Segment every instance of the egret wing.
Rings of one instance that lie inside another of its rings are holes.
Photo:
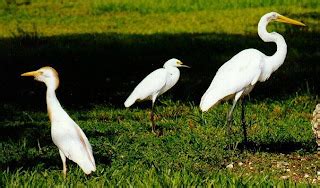
[[[91,146],[87,138],[79,126],[71,119],[61,122],[56,122],[56,125],[51,127],[56,127],[55,133],[52,136],[54,142],[57,146],[65,155],[69,159],[77,163],[83,170],[87,174],[89,174],[96,169],[95,162],[93,157],[92,150]]]
[[[152,72],[143,79],[135,88],[126,101],[125,104],[126,107],[130,106],[137,100],[152,100],[152,96],[155,94],[159,93],[161,89],[165,86],[166,82],[167,72],[163,67]]]
[[[263,54],[257,50],[253,49],[249,49],[243,51],[239,53],[227,62],[220,67],[212,81],[209,87],[203,96],[202,95],[200,106],[203,111],[207,111],[211,107],[219,102],[219,101],[234,95],[234,94],[247,88],[248,87],[253,87],[258,80],[261,73],[262,68]]]

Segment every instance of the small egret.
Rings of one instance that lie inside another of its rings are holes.
[[[43,67],[38,70],[21,74],[21,76],[32,76],[38,81],[43,82],[47,85],[46,97],[47,107],[49,118],[51,122],[51,134],[54,144],[58,147],[60,156],[62,160],[63,164],[63,173],[65,177],[67,169],[66,165],[66,158],[71,160],[78,164],[87,175],[96,170],[95,161],[93,155],[91,146],[86,136],[82,130],[69,116],[63,109],[60,104],[56,96],[55,91],[59,85],[59,79],[58,74],[54,68],[48,67]]]
[[[202,111],[207,111],[212,107],[220,103],[219,102],[233,98],[233,104],[227,116],[227,123],[229,132],[230,134],[231,128],[232,112],[239,98],[248,95],[258,81],[263,82],[267,80],[273,72],[277,70],[283,63],[285,59],[287,51],[287,46],[285,40],[279,33],[273,32],[269,33],[266,29],[269,22],[274,21],[282,22],[302,26],[306,26],[303,23],[286,17],[275,12],[271,12],[262,16],[258,24],[258,34],[264,42],[275,42],[277,46],[277,50],[274,55],[268,56],[255,49],[247,49],[240,52],[220,67],[207,90],[201,98],[200,107]],[[245,142],[247,144],[247,135],[245,126],[244,109],[244,101],[242,101],[242,123]]]
[[[154,133],[155,129],[154,116],[153,109],[156,98],[160,95],[164,93],[174,86],[177,82],[180,76],[180,70],[176,67],[185,67],[190,68],[189,66],[185,65],[178,59],[172,58],[165,63],[163,67],[156,70],[152,72],[148,75],[138,84],[130,95],[124,103],[125,107],[129,107],[137,101],[148,100],[152,100],[152,107],[150,117],[152,124],[152,130]]]

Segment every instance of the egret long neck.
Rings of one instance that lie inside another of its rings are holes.
[[[61,106],[56,96],[55,92],[55,88],[49,87],[48,86],[46,93],[46,98],[48,114],[51,121],[51,122],[57,120],[57,117],[59,117],[58,113],[59,114],[64,113],[64,111]]]
[[[267,66],[267,69],[271,71],[270,74],[279,68],[283,63],[285,59],[287,52],[287,45],[283,36],[275,32],[270,33],[266,30],[267,24],[270,22],[265,18],[261,18],[261,19],[258,25],[258,34],[263,41],[266,42],[275,42],[277,46],[277,50],[274,55],[270,56],[267,56],[266,62],[265,66]]]

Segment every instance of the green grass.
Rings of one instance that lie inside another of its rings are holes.
[[[214,10],[212,11],[220,10],[235,9],[256,8],[267,7],[286,6],[290,6],[294,5],[306,8],[319,8],[319,3],[315,0],[306,1],[290,0],[268,0],[264,1],[260,0],[256,1],[248,0],[220,0],[216,1],[212,0],[178,0],[174,1],[166,0],[138,0],[133,3],[129,0],[117,0],[105,1],[102,0],[93,2],[93,13],[98,14],[109,12],[138,12],[144,14],[155,13],[182,12],[207,11]]]
[[[82,1],[66,0],[34,0],[28,5],[23,5],[22,0],[15,4],[8,5],[3,2],[0,6],[0,55],[2,59],[0,65],[0,165],[1,169],[0,187],[22,186],[27,187],[63,186],[118,187],[161,187],[201,186],[230,187],[291,187],[296,186],[303,187],[314,186],[320,166],[310,125],[311,113],[319,99],[319,47],[318,42],[320,9],[318,0],[275,0],[257,1],[249,0],[205,1],[135,0]],[[288,54],[284,63],[267,82],[257,84],[252,93],[247,108],[249,145],[244,151],[240,122],[240,106],[235,109],[233,130],[235,134],[231,137],[226,134],[225,120],[230,104],[221,104],[207,113],[201,113],[198,106],[201,96],[210,83],[217,69],[239,51],[246,48],[256,48],[271,56],[276,45],[262,42],[257,35],[257,22],[264,13],[276,11],[284,15],[305,22],[309,27],[302,28],[278,23],[271,23],[267,30],[281,32],[288,45]],[[72,117],[84,131],[92,144],[98,170],[88,177],[72,162],[68,162],[68,177],[64,180],[61,174],[62,165],[56,146],[52,143],[44,96],[44,86],[29,79],[20,79],[20,73],[48,65],[53,66],[60,73],[61,85],[57,92],[59,99]],[[181,71],[181,78],[178,84],[156,103],[156,122],[164,135],[157,137],[150,132],[149,103],[143,103],[125,110],[122,103],[134,87],[147,73],[162,66],[163,62],[174,56],[193,68]],[[232,162],[235,168],[225,169]]]
[[[307,183],[300,183],[298,184],[292,181],[286,180],[278,180],[272,179],[267,175],[259,175],[255,177],[249,176],[236,176],[226,172],[216,172],[209,176],[205,177],[198,174],[191,173],[185,170],[177,171],[173,171],[169,169],[159,170],[153,167],[147,169],[142,172],[139,171],[139,165],[132,167],[126,166],[119,170],[109,171],[111,170],[103,170],[99,169],[96,174],[89,177],[84,177],[78,169],[71,169],[75,170],[72,174],[72,178],[63,179],[60,172],[56,171],[52,172],[52,171],[45,170],[41,172],[17,170],[12,176],[5,172],[0,175],[2,175],[2,179],[9,183],[3,187],[22,186],[29,187],[66,186],[77,187],[81,186],[92,187],[170,187],[199,187],[197,186],[206,187],[257,187],[292,187],[296,186],[311,187],[315,187],[317,186]]]
[[[163,0],[159,1],[151,0],[139,0],[132,3],[132,1],[84,1],[54,1],[56,0],[46,1],[39,0],[33,1],[30,5],[16,6],[12,5],[8,6],[4,5],[0,9],[0,35],[4,37],[11,37],[17,34],[19,27],[29,32],[36,32],[41,36],[48,36],[72,34],[97,33],[147,34],[162,33],[200,33],[207,32],[237,34],[251,34],[256,33],[256,26],[259,19],[262,15],[268,12],[275,11],[299,20],[303,20],[308,26],[308,31],[319,31],[318,19],[320,6],[317,0],[302,1],[290,0],[285,1],[281,0],[273,1],[231,0],[227,3],[224,1],[207,1],[203,0],[193,1],[175,1]],[[281,31],[283,31],[283,26],[279,26]]]
[[[5,116],[1,122],[1,130],[2,134],[0,147],[1,155],[0,163],[2,169],[1,184],[9,187],[17,185],[28,186],[80,185],[95,186],[194,186],[198,185],[207,186],[214,185],[224,187],[228,185],[233,186],[269,186],[292,185],[296,183],[315,185],[312,181],[317,178],[316,172],[319,165],[316,155],[312,154],[315,150],[315,146],[310,123],[310,115],[317,100],[307,95],[297,95],[278,102],[273,100],[249,101],[246,111],[248,123],[249,145],[245,152],[241,152],[243,138],[240,125],[240,107],[236,108],[234,115],[233,136],[228,136],[224,125],[225,121],[225,115],[230,105],[225,103],[207,113],[201,113],[198,107],[192,104],[187,104],[166,99],[158,103],[156,107],[156,118],[157,124],[163,135],[158,137],[151,133],[148,108],[143,109],[138,105],[130,109],[125,109],[117,107],[99,106],[93,107],[89,110],[69,110],[70,114],[86,133],[92,145],[97,165],[97,171],[91,176],[86,177],[80,169],[73,163],[69,162],[68,178],[64,180],[61,174],[61,162],[57,149],[51,141],[49,123],[45,113],[28,110],[6,105],[1,108],[12,116]],[[233,163],[243,162],[244,166],[236,166],[231,170],[227,170],[226,165]],[[285,167],[276,167],[277,162],[287,162],[291,171],[286,171]],[[284,175],[289,175],[289,180],[281,180]],[[309,174],[310,178],[304,178],[305,174]]]

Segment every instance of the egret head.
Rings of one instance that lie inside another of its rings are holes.
[[[280,14],[275,12],[270,12],[263,16],[268,22],[274,21],[290,24],[302,26],[306,26],[306,25],[299,21],[291,19]]]
[[[57,71],[51,67],[46,66],[48,67],[43,67],[35,71],[27,72],[20,75],[23,76],[33,76],[35,80],[42,82],[44,82],[48,88],[51,87],[49,88],[57,89],[59,85],[59,79]]]
[[[167,67],[183,67],[190,68],[189,66],[185,65],[183,65],[183,64],[180,60],[173,58],[169,60],[164,64],[165,69]]]

